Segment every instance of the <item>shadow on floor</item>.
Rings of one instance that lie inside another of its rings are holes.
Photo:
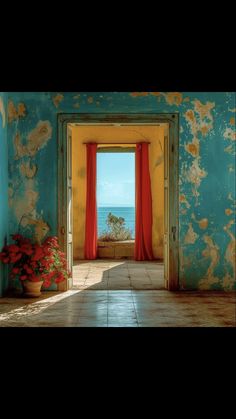
[[[80,260],[74,261],[73,272],[73,289],[79,289],[114,290],[153,290],[164,289],[164,266],[163,262],[151,261],[138,262],[133,260],[126,260],[98,259],[92,261]]]

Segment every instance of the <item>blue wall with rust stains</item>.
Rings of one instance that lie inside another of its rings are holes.
[[[71,93],[20,93],[8,94],[8,117],[9,189],[10,214],[9,229],[11,234],[20,227],[22,232],[29,234],[37,227],[39,235],[57,233],[57,113],[163,113],[178,112],[180,117],[179,184],[180,194],[179,208],[180,246],[180,289],[236,289],[234,252],[235,246],[235,94],[231,92],[227,93],[209,92],[174,93],[170,92],[142,93]],[[30,219],[34,221],[34,225],[30,224]]]
[[[8,162],[7,139],[7,117],[6,113],[7,105],[7,93],[0,93],[0,248],[1,250],[5,242],[8,238],[8,179]],[[0,297],[6,289],[8,284],[7,277],[7,266],[0,263]]]

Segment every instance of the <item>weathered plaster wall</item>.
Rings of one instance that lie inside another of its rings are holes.
[[[172,93],[153,92],[123,93],[14,93],[8,94],[8,127],[7,131],[9,158],[9,175],[10,233],[15,232],[20,224],[23,231],[35,230],[39,239],[48,233],[57,234],[57,114],[67,112],[106,113],[153,113],[178,112],[180,117],[179,200],[180,220],[180,288],[185,289],[236,289],[235,272],[235,110],[235,93],[202,92]]]
[[[86,200],[86,147],[82,143],[92,141],[98,142],[101,141],[108,144],[123,144],[125,139],[125,145],[134,144],[138,141],[150,141],[149,152],[149,159],[150,173],[152,192],[153,214],[153,224],[152,233],[153,253],[155,258],[162,259],[163,255],[164,214],[164,133],[165,129],[164,124],[161,126],[101,126],[76,126],[72,127],[72,168],[73,206],[73,251],[75,259],[83,259],[84,255],[85,222]]]
[[[7,93],[0,93],[0,251],[8,237],[8,195],[7,191],[8,183],[8,162],[7,139],[7,111],[6,113],[7,105]],[[0,297],[7,287],[7,265],[4,266],[0,261]]]

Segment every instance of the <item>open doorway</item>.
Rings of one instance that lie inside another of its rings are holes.
[[[114,259],[119,260],[125,259],[129,260],[134,258],[135,230],[135,149],[132,144],[128,147],[121,144],[119,147],[105,146],[100,145],[97,150],[97,226],[98,248],[97,257],[100,259]]]
[[[163,167],[163,180],[162,191],[158,190],[158,182],[153,179],[152,186],[153,206],[157,199],[159,211],[161,207],[160,203],[163,199],[164,212],[160,218],[154,211],[153,224],[153,243],[155,250],[155,259],[162,263],[162,272],[165,266],[165,283],[163,272],[162,275],[163,282],[159,288],[178,289],[178,268],[177,239],[178,235],[177,214],[177,157],[174,153],[174,140],[177,151],[178,137],[178,124],[176,115],[159,116],[145,115],[145,120],[140,123],[140,116],[132,115],[121,116],[118,123],[118,115],[108,116],[97,115],[86,117],[82,115],[60,115],[59,120],[59,144],[61,144],[59,158],[59,188],[58,192],[59,198],[59,235],[65,250],[72,256],[68,258],[70,265],[75,260],[82,260],[84,253],[83,245],[84,241],[83,231],[85,211],[81,204],[86,194],[85,186],[86,170],[84,166],[76,169],[78,177],[73,176],[73,159],[85,161],[85,150],[84,143],[92,141],[100,145],[104,153],[104,147],[114,147],[118,144],[127,145],[134,148],[137,143],[144,138],[154,142],[150,154],[152,163],[156,171]],[[117,275],[118,270],[129,275],[126,269],[133,262],[131,257],[129,261],[121,260],[113,261],[114,265],[103,271],[103,278],[107,275],[106,271],[110,271]],[[104,258],[97,261],[97,266],[93,265],[91,261],[79,264],[82,269],[88,269],[91,275],[99,280],[98,269],[104,265]],[[156,284],[151,284],[143,289],[157,289],[157,280],[161,278],[148,261],[149,269]],[[145,261],[138,264],[143,268],[138,272],[135,266],[131,267],[132,273],[137,281],[137,274],[144,276]],[[67,177],[63,179],[60,172],[60,159],[66,167]],[[77,138],[76,145],[79,149],[75,153],[73,149],[73,130],[77,131]],[[60,203],[63,198],[67,203],[67,211],[60,209]],[[76,197],[73,185],[74,180],[79,191],[80,201]],[[159,231],[159,238],[155,236],[158,222],[162,227]],[[160,136],[152,134],[162,131],[163,143]],[[75,237],[80,237],[80,245],[76,244]],[[71,280],[67,285],[67,289],[73,285]],[[72,217],[72,209],[77,215]],[[159,149],[160,154],[155,152],[155,148]],[[71,199],[73,189],[73,196],[73,206]],[[170,179],[174,179],[174,183],[171,184]],[[127,289],[127,282],[123,289]],[[170,211],[170,203],[173,204]],[[74,252],[74,258],[72,254],[72,248]],[[85,283],[83,288],[87,288]],[[122,285],[117,288],[122,289]]]

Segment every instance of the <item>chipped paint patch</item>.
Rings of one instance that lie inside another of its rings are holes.
[[[206,104],[201,103],[199,100],[195,100],[192,102],[194,106],[194,111],[191,109],[187,110],[184,116],[188,123],[189,123],[193,136],[196,136],[199,131],[204,137],[213,127],[213,116],[211,112],[212,110],[215,106],[215,102],[206,102]]]
[[[208,219],[206,218],[204,218],[199,221],[198,222],[200,228],[202,229],[206,229],[208,226]]]
[[[15,158],[17,159],[21,158],[25,156],[35,156],[38,151],[45,146],[47,142],[52,136],[52,127],[49,121],[39,121],[35,128],[28,134],[27,139],[27,144],[25,145],[22,144],[22,141],[19,133],[17,132],[15,137],[14,142],[16,153]]]
[[[199,167],[198,159],[195,159],[192,163],[191,167],[189,169],[188,173],[188,177],[189,181],[198,187],[200,186],[201,182],[202,179],[207,176],[207,172]]]
[[[187,197],[183,194],[182,193],[179,197],[179,202],[182,204],[186,204],[186,207],[189,208],[190,208],[190,205],[186,198]]]
[[[27,116],[26,115],[26,107],[24,103],[22,102],[20,102],[17,106],[17,107],[15,106],[13,101],[11,100],[9,100],[8,105],[8,123],[10,123],[14,121],[14,120],[18,120],[19,118]]]
[[[220,258],[219,251],[219,247],[214,243],[212,238],[210,236],[206,235],[202,238],[206,244],[206,248],[202,251],[202,254],[204,258],[210,259],[210,264],[204,277],[199,283],[199,288],[203,290],[204,289],[210,289],[213,284],[219,283],[219,278],[214,276],[214,271],[219,262]]]
[[[45,146],[47,142],[52,136],[52,127],[50,122],[48,121],[39,121],[35,128],[29,133],[27,137],[28,143],[28,147],[29,155],[34,156],[38,150]]]
[[[165,99],[167,104],[172,105],[180,106],[183,100],[183,94],[178,92],[171,92],[167,93],[160,93],[163,95]]]
[[[223,137],[232,141],[235,141],[236,139],[236,134],[235,130],[234,130],[230,127],[231,128],[226,128],[226,131],[225,129],[223,136],[225,136]]]
[[[135,97],[141,97],[148,96],[148,92],[132,92],[131,91],[130,96]]]
[[[236,108],[232,108],[234,109],[228,109],[230,112],[235,113],[236,113]]]
[[[184,241],[185,244],[194,244],[199,236],[198,235],[198,234],[194,232],[192,225],[192,223],[188,223],[189,227],[186,235]]]
[[[234,277],[235,279],[236,263],[236,239],[234,235],[230,230],[231,227],[234,223],[235,225],[235,220],[230,220],[228,224],[225,226],[224,227],[224,231],[226,231],[229,236],[231,240],[226,249],[225,256],[226,261],[231,265],[233,269]]]
[[[231,154],[235,154],[235,150],[233,144],[230,145],[224,149],[225,152]]]
[[[80,103],[76,103],[72,106],[75,108],[80,108]]]
[[[90,105],[91,104],[94,102],[94,98],[91,96],[90,95],[87,99],[87,101]]]
[[[225,213],[228,217],[229,216],[234,212],[230,209],[228,208],[226,210],[225,208]]]
[[[188,109],[184,115],[186,120],[190,123],[192,130],[193,133],[193,128],[194,128],[196,123],[196,119],[194,113],[195,112],[191,109],[189,109],[189,111]]]
[[[228,199],[234,201],[233,196],[232,198],[232,193],[230,192],[227,197]]]
[[[234,287],[235,281],[233,277],[228,274],[230,273],[227,273],[223,278],[222,287],[223,285],[224,290],[228,290],[229,291],[233,289]]]
[[[197,138],[196,137],[194,138],[192,143],[185,144],[184,146],[186,151],[194,157],[198,157],[199,155],[199,142]]]
[[[194,213],[191,216],[192,219],[198,224],[199,228],[203,230],[207,228],[208,226],[208,220],[207,218],[203,218],[199,220],[197,220]]]
[[[4,129],[6,121],[6,116],[4,104],[2,99],[0,96],[0,113],[2,116],[2,126]]]
[[[23,197],[19,197],[15,199],[14,212],[19,223],[23,217],[31,215],[31,214],[34,210],[35,209],[38,198],[38,194],[35,190],[28,188],[28,190],[27,188]]]
[[[161,94],[161,92],[150,92],[150,95],[159,97]]]
[[[15,153],[16,151],[15,158],[16,159],[18,159],[28,155],[28,153],[27,146],[22,144],[21,137],[19,133],[20,132],[17,132],[14,139]]]
[[[58,94],[54,96],[53,96],[52,100],[54,104],[54,105],[57,109],[64,98],[64,95],[62,94]]]
[[[231,125],[235,125],[235,118],[233,117],[230,118],[230,123]]]
[[[206,118],[213,122],[213,117],[211,113],[212,110],[215,106],[215,102],[207,102],[204,104],[197,100],[197,99],[193,101],[195,111],[199,114],[200,120],[202,120]]]
[[[194,112],[192,109],[188,109],[184,115],[185,118],[190,127],[191,133],[193,136],[192,142],[183,145],[185,149],[194,159],[191,166],[186,174],[189,181],[193,184],[193,188],[192,192],[194,197],[196,198],[195,205],[199,205],[198,200],[199,194],[198,189],[201,183],[202,178],[207,177],[207,172],[199,166],[200,158],[200,142],[198,137],[199,133],[205,136],[213,127],[213,117],[211,111],[216,104],[212,102],[208,102],[204,104],[197,100],[192,102],[194,105]]]
[[[24,163],[21,163],[20,167],[20,171],[22,175],[30,179],[34,177],[37,171],[37,166],[35,164],[31,164],[31,163],[32,162],[28,161]]]
[[[50,229],[47,223],[42,219],[38,219],[28,218],[28,225],[33,225],[35,228],[35,236],[34,234],[35,240],[40,244]]]

